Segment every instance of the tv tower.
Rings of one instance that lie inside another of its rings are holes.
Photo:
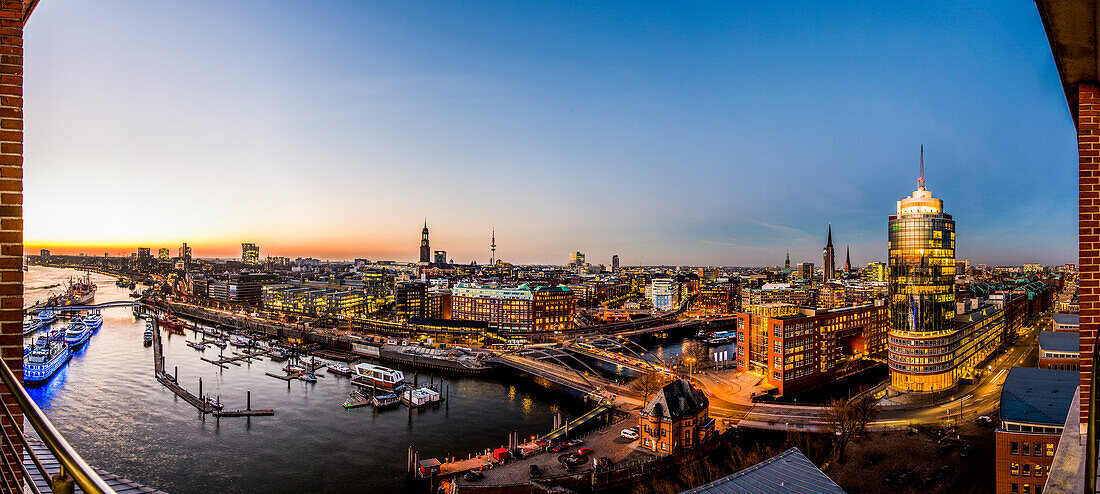
[[[490,265],[496,264],[495,263],[495,252],[496,248],[495,237],[495,227],[492,231],[492,235],[491,248],[492,253],[490,261]]]

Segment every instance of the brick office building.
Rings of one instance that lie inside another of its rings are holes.
[[[1075,371],[1015,367],[1010,370],[1002,387],[1000,403],[1000,427],[995,431],[996,454],[996,494],[1041,494],[1072,404],[1075,391],[1079,384],[1079,373]]]
[[[760,373],[779,395],[797,393],[864,369],[877,361],[885,361],[887,350],[887,307],[882,303],[830,310],[826,309],[801,308],[790,304],[770,304],[751,306],[747,312],[738,313],[737,358],[738,370]]]

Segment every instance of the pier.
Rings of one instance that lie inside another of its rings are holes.
[[[217,366],[225,368],[225,364],[241,365],[238,363],[241,361],[251,362],[251,359],[262,360],[261,357],[270,354],[271,350],[265,350],[258,352],[253,352],[238,354],[232,357],[226,357],[218,360],[214,360],[203,357],[199,358],[202,360]]]
[[[211,413],[214,409],[206,404],[204,400],[186,390],[176,382],[175,378],[167,375],[164,368],[163,344],[161,338],[159,322],[152,319],[153,339],[154,367],[156,379],[164,386],[171,391],[204,414]],[[200,391],[201,389],[201,378],[200,380]]]

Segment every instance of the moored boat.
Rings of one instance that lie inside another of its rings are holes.
[[[244,336],[238,335],[232,335],[230,338],[229,343],[237,347],[246,347],[250,346],[254,341]]]
[[[147,328],[144,333],[143,337],[144,345],[147,346],[151,346],[153,339],[153,332],[151,328]]]
[[[24,360],[23,367],[23,383],[28,386],[41,385],[47,381],[68,362],[71,355],[69,347],[62,340],[43,341],[43,344],[35,346]]]
[[[303,381],[312,383],[316,383],[318,379],[317,379],[316,375],[315,375],[311,373],[304,373],[299,376],[299,378]]]
[[[205,400],[205,405],[216,410],[220,410],[223,409],[223,405],[220,402],[220,398],[213,398],[207,397]]]
[[[205,344],[198,342],[187,341],[186,344],[191,347],[195,349],[200,351],[204,351],[205,349]]]
[[[346,366],[339,364],[333,364],[328,367],[328,372],[340,375],[347,376],[352,375],[352,369]]]
[[[58,306],[77,306],[89,304],[93,302],[97,287],[90,279],[90,273],[86,273],[84,278],[74,280],[70,278],[65,294],[57,296],[51,299],[49,305]]]
[[[362,363],[355,366],[356,375],[352,380],[353,384],[365,387],[374,387],[392,390],[399,389],[405,385],[403,372],[371,364]]]
[[[44,309],[38,313],[39,321],[44,324],[48,324],[53,322],[57,320],[59,316],[57,312],[48,309]]]
[[[35,321],[24,322],[23,327],[22,334],[25,336],[33,333],[39,330],[44,324],[39,320],[33,320]]]
[[[63,340],[71,349],[75,349],[79,348],[88,342],[93,332],[92,328],[86,325],[81,321],[73,321],[65,329]]]
[[[102,326],[103,320],[102,315],[97,311],[83,317],[81,320],[82,323],[92,329],[93,332],[97,330]]]

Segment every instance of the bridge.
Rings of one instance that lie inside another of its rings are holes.
[[[502,353],[491,357],[489,361],[504,365],[556,384],[565,388],[596,398],[604,398],[600,392],[612,385],[610,381],[594,373],[582,373],[562,361],[559,356],[554,355],[547,358],[559,361],[560,366],[516,353]]]
[[[34,314],[44,310],[49,310],[57,312],[75,312],[97,310],[109,308],[134,307],[140,305],[140,301],[114,301],[97,304],[80,305],[50,306],[42,305],[29,307],[25,309],[25,313],[30,314]]]
[[[602,335],[587,335],[565,343],[565,348],[582,355],[614,365],[618,365],[639,373],[658,372],[667,373],[671,372],[664,361],[639,344],[629,339]]]

